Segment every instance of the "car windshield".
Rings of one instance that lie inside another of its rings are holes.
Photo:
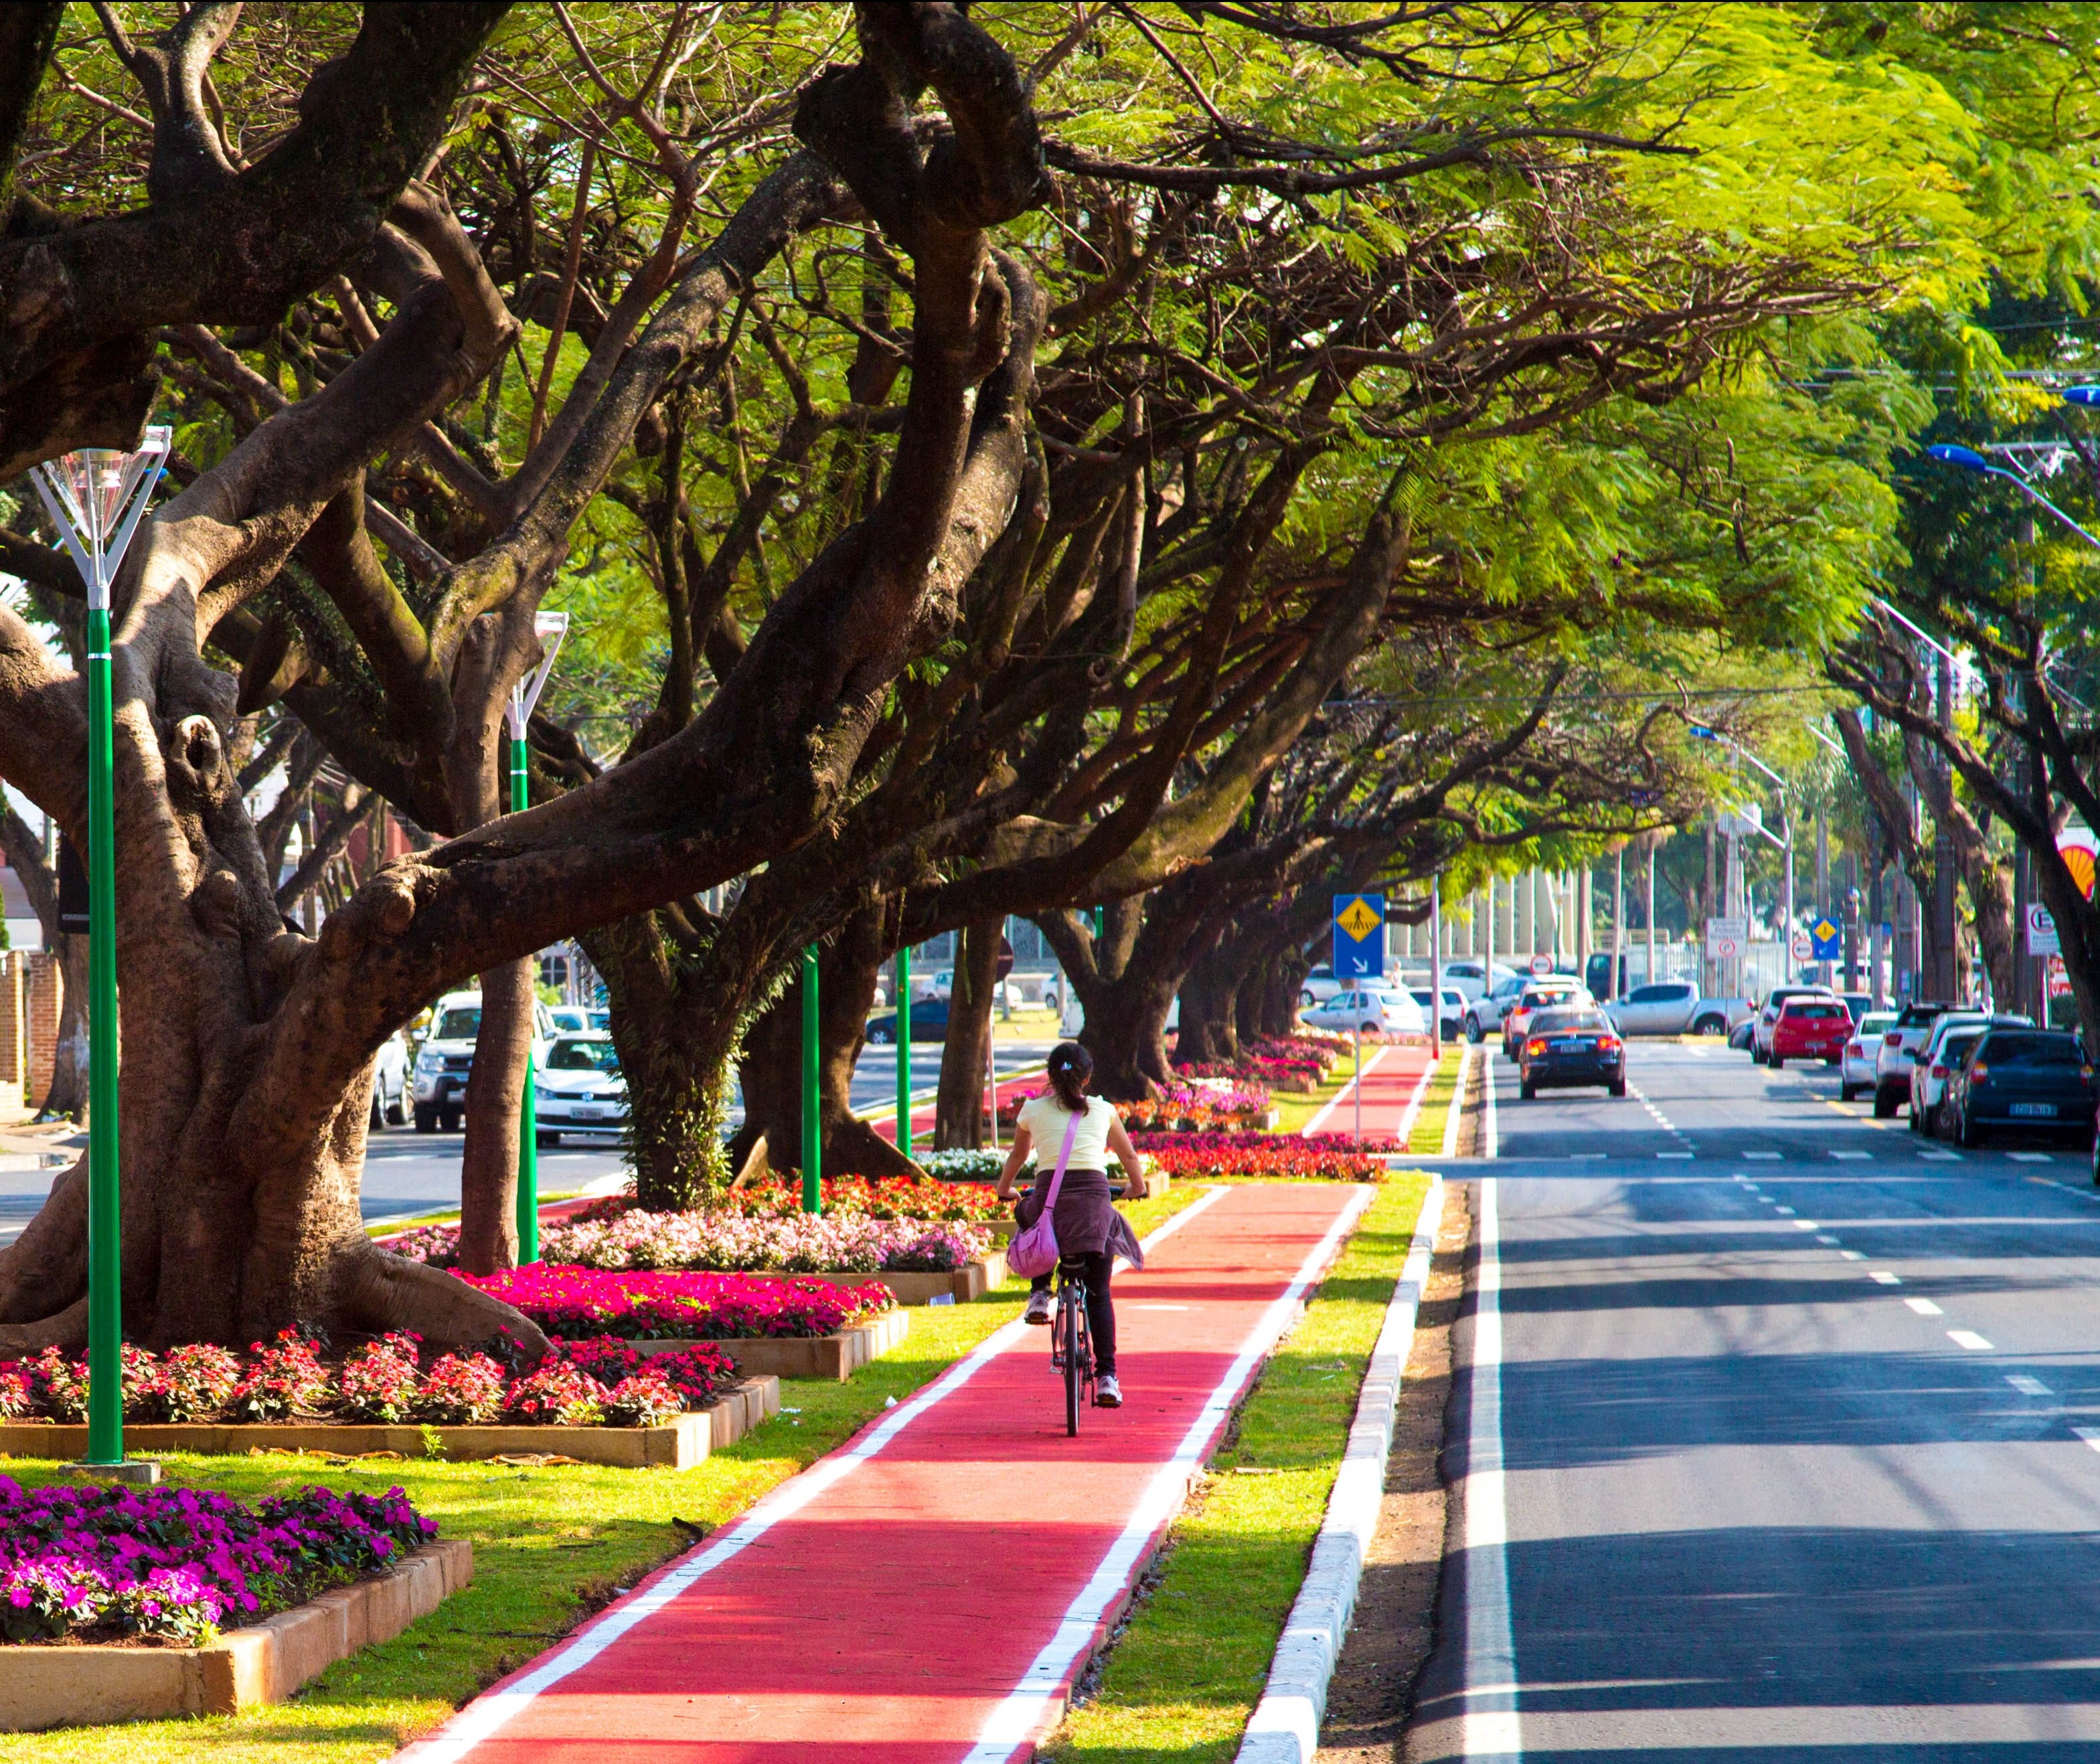
[[[1849,1018],[1849,1014],[1840,1003],[1793,1001],[1785,1006],[1784,1014],[1790,1018],[1822,1020]]]
[[[442,1013],[431,1033],[431,1039],[438,1040],[474,1040],[477,1039],[481,1016],[480,1007],[451,1008]]]
[[[1948,1007],[1943,1003],[1912,1004],[1904,1008],[1897,1019],[1895,1026],[1900,1030],[1919,1027],[1932,1022],[1947,1012]]]
[[[1983,1056],[1992,1065],[2076,1066],[2085,1063],[2082,1047],[2076,1037],[2068,1034],[1999,1033],[1992,1036]]]
[[[612,1072],[618,1070],[617,1056],[612,1043],[608,1039],[563,1038],[556,1041],[548,1054],[549,1069]]]
[[[1533,1024],[1533,1033],[1544,1034],[1567,1031],[1604,1031],[1610,1027],[1603,1013],[1595,1011],[1562,1009],[1540,1012]]]
[[[1937,1063],[1951,1066],[1960,1063],[1967,1052],[1982,1037],[1982,1030],[1952,1034],[1948,1036],[1939,1054]]]
[[[1870,1012],[1860,1019],[1857,1027],[1859,1036],[1864,1038],[1882,1033],[1889,1028],[1896,1020],[1894,1013],[1884,1012]]]

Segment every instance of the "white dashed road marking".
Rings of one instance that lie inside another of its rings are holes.
[[[1888,1286],[1901,1285],[1900,1278],[1891,1272],[1876,1270],[1870,1272],[1869,1278],[1877,1283]]]
[[[2052,1155],[2046,1153],[2030,1151],[2015,1151],[2008,1154],[2011,1161],[2023,1162],[2050,1162],[2054,1161]]]
[[[2023,1395],[2032,1397],[2044,1396],[2054,1394],[2050,1387],[2039,1379],[2027,1374],[2007,1374],[2006,1382]]]
[[[1961,1330],[1952,1330],[1947,1332],[1948,1338],[1965,1350],[1979,1352],[1993,1352],[1992,1344],[1987,1339],[1974,1331]]]
[[[1904,1300],[1907,1306],[1917,1314],[1922,1316],[1939,1316],[1943,1314],[1941,1308],[1930,1299],[1912,1296]]]

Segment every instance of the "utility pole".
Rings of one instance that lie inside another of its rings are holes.
[[[1654,835],[1651,833],[1647,851],[1644,919],[1646,938],[1646,982],[1652,984],[1657,981],[1656,875],[1657,845]]]
[[[1965,1001],[1968,990],[1960,970],[1957,939],[1956,867],[1951,829],[1935,814],[1934,846],[1933,944],[1935,958],[1934,989],[1935,997],[1957,1003]],[[1936,674],[1936,721],[1943,730],[1952,726],[1952,670],[1951,659],[1943,651],[1939,655]],[[1926,761],[1941,770],[1951,791],[1952,774],[1936,748]]]
[[[1720,915],[1716,885],[1716,831],[1714,820],[1710,816],[1705,831],[1705,887],[1701,899],[1702,915],[1710,918]],[[1694,935],[1699,938],[1701,954],[1702,990],[1711,995],[1723,990],[1723,982],[1718,966],[1705,955],[1704,925],[1693,927]]]
[[[1820,796],[1816,806],[1815,840],[1815,851],[1816,911],[1822,919],[1829,918],[1831,909],[1827,798]],[[1826,987],[1833,983],[1834,964],[1827,959],[1820,966],[1819,978]]]
[[[1631,990],[1625,983],[1623,968],[1625,946],[1625,849],[1622,843],[1615,854],[1615,879],[1612,903],[1612,964],[1608,986],[1612,996],[1617,997]]]

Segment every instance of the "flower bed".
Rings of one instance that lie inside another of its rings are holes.
[[[359,1424],[607,1426],[645,1427],[708,1405],[737,1382],[739,1370],[720,1349],[699,1348],[646,1361],[598,1342],[556,1342],[556,1357],[522,1377],[512,1378],[497,1360],[481,1352],[445,1353],[424,1369],[417,1337],[391,1334],[352,1351],[335,1365],[323,1364],[314,1343],[288,1330],[271,1344],[254,1343],[245,1358],[206,1344],[176,1347],[161,1357],[126,1344],[122,1381],[126,1418],[130,1422],[262,1423],[321,1420]],[[86,1366],[52,1348],[29,1360],[0,1364],[0,1419],[78,1423],[86,1418]]]
[[[1189,1079],[1221,1079],[1241,1085],[1257,1087],[1270,1092],[1306,1094],[1313,1091],[1326,1074],[1326,1063],[1311,1060],[1298,1061],[1251,1055],[1232,1061],[1174,1062],[1173,1068],[1177,1075]]]
[[[419,1517],[398,1486],[383,1495],[338,1494],[315,1486],[249,1506],[226,1494],[167,1488],[63,1484],[29,1492],[0,1476],[0,1638],[8,1643],[144,1638],[192,1644],[210,1639],[229,1613],[242,1620],[287,1609],[331,1587],[346,1585],[394,1567],[435,1535],[436,1525]]]
[[[1238,1087],[1217,1080],[1203,1079],[1161,1087],[1158,1096],[1149,1100],[1114,1104],[1127,1128],[1134,1132],[1144,1130],[1185,1132],[1251,1130],[1266,1118],[1271,1102],[1267,1091],[1257,1086]],[[999,1114],[1002,1122],[1016,1123],[1021,1107],[1042,1091],[1012,1094],[1001,1100]]]
[[[457,1277],[518,1308],[548,1333],[563,1336],[711,1341],[756,1338],[810,1338],[834,1335],[893,1307],[892,1294],[877,1282],[845,1288],[814,1280],[754,1278],[746,1275],[654,1272],[613,1272],[541,1263],[482,1277],[456,1272]]]
[[[658,1213],[634,1209],[614,1220],[552,1229],[541,1241],[544,1261],[609,1270],[665,1270],[870,1273],[949,1272],[988,1253],[991,1237],[983,1227],[870,1217],[862,1213],[737,1215],[713,1212]]]
[[[1309,1137],[1244,1132],[1191,1134],[1145,1133],[1133,1136],[1133,1144],[1177,1180],[1233,1175],[1334,1180],[1371,1181],[1382,1180],[1386,1172],[1384,1154],[1404,1149],[1391,1136],[1366,1136],[1360,1148],[1345,1135],[1322,1135]]]
[[[821,1217],[858,1215],[871,1219],[973,1224],[988,1223],[1007,1215],[991,1188],[1004,1163],[1004,1155],[983,1151],[930,1154],[926,1163],[942,1168],[944,1179],[840,1177],[825,1179],[821,1184]],[[800,1182],[778,1180],[732,1191],[721,1202],[721,1209],[746,1214],[804,1217]],[[986,1166],[983,1174],[960,1181],[952,1174],[958,1165]]]

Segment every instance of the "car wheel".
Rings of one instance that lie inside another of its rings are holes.
[[[1767,1057],[1763,1051],[1753,1039],[1750,1047],[1751,1056],[1754,1065],[1761,1065],[1766,1064]]]
[[[416,1131],[421,1133],[434,1133],[439,1130],[439,1116],[435,1109],[419,1105],[413,1109],[413,1122]]]
[[[446,1110],[442,1112],[440,1118],[443,1131],[449,1133],[461,1131],[463,1125],[463,1110]]]
[[[1981,1145],[1984,1136],[1983,1131],[1965,1116],[1957,1121],[1953,1136],[1963,1148],[1973,1149]]]
[[[877,1028],[871,1030],[867,1039],[871,1045],[886,1046],[893,1044],[895,1040],[894,1030]]]
[[[1848,1083],[1841,1082],[1841,1100],[1849,1102],[1856,1097],[1859,1087]]]
[[[537,1131],[536,1134],[536,1144],[541,1149],[557,1149],[562,1144],[562,1134],[558,1131]]]
[[[1520,1087],[1520,1098],[1524,1100],[1534,1100],[1536,1094],[1536,1087],[1529,1082],[1522,1082]]]
[[[1921,1133],[1927,1131],[1925,1112],[1921,1110],[1913,1100],[1909,1111],[1908,1123],[1911,1131]]]
[[[1465,1025],[1465,1031],[1467,1040],[1472,1044],[1477,1045],[1482,1043],[1485,1038],[1485,1032],[1480,1022],[1476,1019],[1468,1017]]]
[[[1627,1087],[1625,1081],[1621,1080],[1608,1085],[1608,1094],[1614,1098],[1622,1099],[1627,1095]]]
[[[1365,1022],[1359,1025],[1359,1031],[1364,1034],[1374,1034],[1380,1032],[1382,1025],[1373,1022]]]
[[[1727,1033],[1726,1018],[1710,1014],[1700,1018],[1692,1026],[1692,1033],[1696,1035],[1720,1035]]]
[[[1785,1063],[1784,1056],[1777,1056],[1775,1052],[1764,1062],[1771,1069],[1776,1070],[1783,1069]]]
[[[1308,989],[1301,990],[1300,998],[1300,1008],[1311,1008],[1316,1004],[1317,1001],[1313,994]]]
[[[383,1131],[385,1122],[384,1112],[378,1093],[375,1088],[370,1100],[368,1120],[368,1133]]]
[[[1896,1109],[1896,1099],[1893,1092],[1884,1089],[1877,1085],[1875,1091],[1873,1100],[1873,1114],[1876,1118],[1893,1118]]]

